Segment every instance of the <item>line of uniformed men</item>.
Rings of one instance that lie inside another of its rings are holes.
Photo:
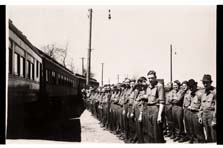
[[[188,141],[191,143],[216,142],[216,92],[215,88],[211,85],[212,81],[210,75],[204,75],[202,80],[204,87],[203,89],[197,87],[197,82],[192,79],[181,83],[177,80],[172,83],[168,83],[165,89],[162,83],[158,82],[155,71],[149,71],[147,74],[147,79],[144,77],[140,77],[137,81],[126,79],[123,83],[119,83],[116,85],[106,85],[97,89],[88,89],[84,98],[87,109],[89,109],[95,117],[99,119],[102,127],[106,128],[127,142],[136,143],[165,143],[164,136],[169,137],[175,141],[182,142]]]

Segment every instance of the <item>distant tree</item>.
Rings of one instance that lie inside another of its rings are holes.
[[[70,62],[68,64],[70,70],[74,73],[75,73],[75,65],[73,61],[73,58],[71,58]]]
[[[65,48],[61,48],[57,46],[54,44],[49,44],[45,46],[42,47],[43,52],[50,56],[50,57],[54,59],[65,66],[66,67],[67,52],[68,50],[68,41]]]

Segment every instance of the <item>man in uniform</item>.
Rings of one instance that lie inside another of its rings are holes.
[[[118,82],[117,87],[114,98],[114,106],[116,123],[115,124],[116,128],[115,131],[116,129],[116,134],[120,134],[121,132],[121,116],[120,118],[122,108],[120,104],[119,103],[121,92],[121,83],[119,83]]]
[[[202,95],[201,101],[201,105],[200,116],[202,118],[203,124],[205,128],[207,138],[207,142],[216,142],[216,130],[215,125],[216,123],[213,118],[214,118],[214,114],[216,110],[215,105],[216,107],[216,90],[211,84],[212,82],[211,75],[207,74],[206,73],[203,77],[202,81],[205,89]]]
[[[136,135],[134,139],[134,142],[140,143],[144,143],[144,141],[142,129],[142,116],[139,120],[140,115],[141,117],[143,113],[143,110],[141,97],[145,94],[146,82],[146,78],[144,77],[140,77],[137,81],[137,83],[134,90],[134,96],[135,100],[134,98],[133,108],[134,112],[130,115],[134,117],[135,124],[136,130]]]
[[[152,70],[147,73],[148,85],[147,89],[146,90],[146,94],[142,97],[147,98],[148,102],[147,103],[146,114],[148,117],[148,131],[150,135],[148,140],[149,140],[150,143],[162,143],[166,142],[164,141],[162,125],[162,114],[164,106],[164,86],[157,81],[156,72]]]
[[[197,86],[197,81],[196,83],[194,79],[190,79],[188,82],[188,86],[191,91],[191,103],[189,107],[188,108],[191,112],[192,115],[191,116],[192,130],[191,128],[192,133],[191,134],[192,140],[189,142],[200,143],[204,143],[205,141],[204,131],[203,130],[202,119],[199,112],[201,107],[201,104],[202,90],[199,90]]]
[[[171,82],[167,83],[167,84],[165,92],[165,109],[166,125],[166,131],[167,135],[165,136],[169,137],[172,136],[173,132],[174,132],[173,127],[172,112],[172,103],[171,105],[172,91],[171,93],[172,89],[172,82]]]
[[[128,123],[129,135],[129,141],[127,142],[132,142],[134,141],[134,137],[136,132],[135,123],[133,116],[131,116],[133,112],[134,114],[133,103],[135,98],[135,94],[134,90],[135,86],[135,81],[133,78],[130,82],[130,88],[128,94],[127,92],[128,101],[129,99],[128,104],[128,111],[127,115],[128,121],[127,125]]]
[[[129,98],[132,91],[132,88],[130,86],[130,79],[126,79],[125,82],[125,87],[123,97],[124,101],[123,106],[123,116],[124,132],[124,139],[126,142],[130,142],[128,141],[129,139],[129,122],[128,115],[129,117],[128,108]]]
[[[189,88],[188,90],[188,83],[187,81],[183,81],[182,84],[181,88],[185,91],[183,102],[183,106],[184,114],[183,116],[184,120],[184,125],[186,132],[185,136],[183,136],[185,137],[181,139],[177,142],[184,142],[189,140],[191,136],[191,122],[190,117],[191,119],[191,113],[188,109],[189,105],[190,107],[191,102],[191,98],[190,94],[191,92]]]
[[[171,100],[172,106],[172,114],[174,126],[174,130],[176,135],[175,136],[174,141],[177,141],[183,138],[184,137],[184,133],[183,116],[183,110],[182,106],[183,102],[183,99],[185,92],[182,88],[181,90],[181,82],[180,84],[179,80],[175,80],[173,84],[172,96]]]
[[[116,92],[116,87],[117,86],[113,85],[111,87],[111,97],[110,101],[111,99],[110,103],[111,101],[110,114],[110,120],[111,124],[110,122],[110,128],[113,133],[114,133],[114,132],[116,128],[116,123],[115,108],[115,103],[114,105]]]
[[[126,83],[122,83],[120,91],[119,100],[119,104],[118,102],[119,106],[119,120],[120,130],[120,134],[119,136],[121,140],[122,140],[126,139],[125,130],[124,121],[125,117],[124,119],[126,113],[125,112],[124,108],[123,110],[124,106],[125,100],[124,98],[126,85],[124,84]]]

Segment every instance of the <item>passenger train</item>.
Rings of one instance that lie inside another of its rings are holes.
[[[43,52],[34,46],[18,28],[9,20],[9,37],[8,58],[9,62],[8,67],[8,81],[7,122],[7,134],[12,135],[16,133],[24,132],[28,125],[30,120],[39,120],[43,121],[47,118],[75,118],[80,116],[84,109],[81,97],[81,89],[87,85],[85,85],[86,81],[84,76],[74,73],[52,58],[47,55]],[[91,78],[90,81],[90,86],[97,87],[100,85],[95,79]]]

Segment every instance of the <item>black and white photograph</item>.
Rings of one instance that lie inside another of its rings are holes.
[[[217,5],[211,5],[7,5],[6,10],[6,73],[7,77],[6,120],[6,144],[65,144],[80,143],[139,144],[216,144],[217,140],[216,129],[216,107],[216,25]]]

